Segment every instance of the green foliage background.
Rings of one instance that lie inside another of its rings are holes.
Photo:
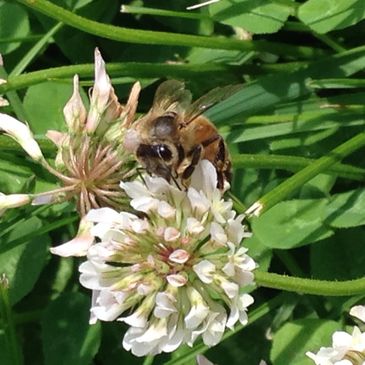
[[[120,12],[121,2],[116,0],[32,0],[0,0],[0,49],[4,62],[0,69],[0,78],[7,80],[0,89],[11,105],[0,110],[29,123],[47,156],[54,157],[54,151],[43,135],[49,129],[65,129],[61,110],[71,93],[72,74],[79,73],[86,92],[92,83],[94,47],[99,47],[120,100],[124,101],[133,82],[139,79],[143,87],[138,112],[147,112],[157,85],[165,78],[183,79],[197,97],[217,86],[244,83],[242,90],[208,111],[207,115],[214,121],[229,145],[234,165],[233,193],[237,210],[242,211],[259,199],[264,205],[264,215],[250,219],[253,237],[244,242],[260,266],[249,326],[227,333],[223,342],[207,352],[206,357],[218,364],[258,364],[261,358],[274,365],[308,365],[312,363],[304,354],[330,344],[332,331],[353,323],[346,313],[354,303],[364,303],[365,291],[363,282],[350,280],[363,277],[365,273],[365,196],[364,135],[365,67],[365,2],[361,0],[223,0],[208,7],[189,12],[184,9],[195,1],[134,0],[124,2],[124,13]],[[201,343],[193,348],[184,347],[172,354],[143,359],[136,358],[122,349],[121,340],[126,327],[119,323],[104,323],[88,326],[90,293],[79,286],[77,268],[81,259],[51,257],[48,248],[66,241],[75,234],[77,216],[71,203],[48,207],[29,207],[7,211],[0,222],[0,272],[8,275],[10,288],[1,292],[0,364],[4,365],[25,364],[101,364],[194,364],[196,354],[208,351]],[[27,158],[17,145],[5,136],[0,136],[0,191],[6,193],[37,192],[56,187],[56,181]],[[320,285],[315,281],[291,281],[291,277],[331,280],[331,285]],[[242,40],[242,29],[252,33],[252,40]],[[349,281],[341,292],[338,280]],[[267,271],[290,276],[272,276]]]

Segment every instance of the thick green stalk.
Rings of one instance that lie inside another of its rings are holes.
[[[255,281],[258,286],[275,289],[305,294],[325,296],[350,296],[360,294],[365,294],[365,278],[343,281],[337,281],[317,280],[294,277],[259,271],[255,271]]]
[[[279,55],[308,58],[316,58],[324,54],[322,50],[299,46],[295,46],[279,43],[263,41],[243,41],[230,38],[217,37],[199,36],[184,34],[131,29],[104,24],[82,17],[52,3],[46,0],[16,0],[16,1],[59,21],[83,31],[97,36],[122,42],[155,45],[168,45],[206,48],[248,51],[269,52]]]
[[[107,63],[107,69],[110,76],[117,76],[119,77],[126,76],[130,77],[132,75],[137,78],[162,77],[190,78],[201,77],[213,77],[218,74],[230,75],[227,77],[233,82],[238,79],[238,74],[242,72],[242,69],[234,66],[227,66],[219,64],[173,64],[127,62],[123,63]],[[94,64],[84,64],[80,65],[65,66],[40,70],[16,76],[9,76],[6,83],[0,85],[0,94],[13,90],[23,88],[46,81],[58,79],[71,78],[77,73],[81,77],[92,77],[94,73]],[[251,71],[250,67],[245,71]]]
[[[0,312],[4,328],[7,353],[9,357],[9,363],[16,365],[22,365],[22,360],[21,353],[16,333],[15,324],[14,324],[12,311],[9,299],[8,290],[9,285],[8,280],[5,274],[1,274],[0,281]]]
[[[256,215],[260,215],[287,197],[311,179],[320,173],[326,172],[329,168],[353,152],[359,149],[365,145],[365,132],[362,132],[334,149],[328,154],[320,158],[283,182],[261,198],[248,209],[247,213]]]

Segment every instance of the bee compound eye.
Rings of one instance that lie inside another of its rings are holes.
[[[170,149],[167,145],[161,144],[162,145],[158,145],[158,153],[161,158],[165,161],[167,161],[171,160],[172,156],[172,153]]]

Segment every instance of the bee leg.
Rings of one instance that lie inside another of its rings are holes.
[[[136,170],[138,175],[141,179],[144,185],[146,185],[146,183],[143,176],[141,172],[144,171],[146,171],[146,169],[142,167],[137,167]]]
[[[202,155],[202,151],[203,151],[202,145],[196,145],[189,153],[190,156],[191,154],[191,159],[190,163],[185,169],[182,174],[182,181],[184,186],[187,187],[188,183],[188,180],[191,176],[196,166],[200,160]]]

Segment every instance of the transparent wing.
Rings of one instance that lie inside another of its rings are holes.
[[[162,83],[158,88],[155,95],[152,108],[155,111],[167,111],[178,107],[184,110],[190,105],[192,98],[190,91],[185,89],[185,86],[183,82],[176,80],[169,80]]]
[[[230,96],[234,94],[238,91],[242,89],[243,86],[240,84],[236,85],[230,85],[222,87],[218,87],[213,89],[198,99],[187,108],[186,112],[185,123],[188,124],[200,115],[213,106],[217,104],[217,103],[226,99]]]

